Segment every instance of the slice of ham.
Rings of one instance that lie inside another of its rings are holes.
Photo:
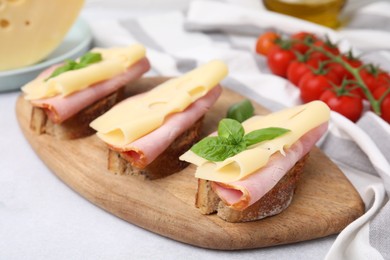
[[[327,130],[328,124],[324,123],[319,126],[311,130],[300,138],[297,142],[293,144],[290,148],[285,150],[285,157],[279,152],[272,155],[267,165],[244,179],[229,183],[222,183],[212,182],[212,188],[225,204],[236,210],[243,210],[251,205],[260,199],[278,183],[279,181],[295,164],[299,160],[308,153],[315,144]]]
[[[65,97],[57,96],[45,99],[31,100],[33,106],[44,108],[50,120],[54,123],[59,124],[70,118],[86,107],[121,88],[126,84],[139,78],[151,68],[147,58],[144,58],[139,61],[127,69],[127,71],[115,77],[95,84],[87,88]],[[56,68],[51,68],[47,71],[43,72],[40,76],[50,75],[50,73]]]
[[[174,140],[188,129],[207,112],[216,101],[222,92],[222,88],[218,85],[212,89],[204,96],[193,103],[185,110],[181,112],[173,114],[166,119],[163,125],[148,134],[125,146],[121,147],[111,147],[111,149],[121,152],[122,156],[134,166],[140,168],[144,168],[155,159],[164,151],[165,151]]]

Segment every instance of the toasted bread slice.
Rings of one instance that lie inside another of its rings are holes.
[[[85,137],[93,134],[96,132],[89,125],[91,121],[104,113],[121,100],[123,99],[124,94],[123,88],[113,93],[85,108],[75,115],[60,124],[55,124],[49,120],[43,108],[35,107],[32,108],[30,123],[30,129],[37,134],[47,134],[55,137],[59,139],[75,139]]]
[[[111,173],[122,175],[139,175],[151,180],[165,177],[174,173],[178,172],[187,167],[189,163],[179,160],[179,156],[191,148],[193,144],[200,140],[201,129],[203,121],[203,116],[190,128],[182,134],[161,154],[152,162],[144,168],[141,169],[131,165],[131,163],[124,159],[118,152],[109,149],[108,162],[108,168]]]
[[[304,165],[308,155],[307,155],[297,162],[293,168],[288,171],[284,177],[276,184],[276,186],[267,193],[259,200],[249,207],[242,211],[235,210],[225,205],[211,188],[210,181],[202,179],[198,179],[198,191],[197,191],[195,204],[200,210],[201,214],[211,214],[216,212],[219,217],[228,222],[242,222],[253,221],[278,214],[288,207],[291,202],[299,179],[303,171]]]

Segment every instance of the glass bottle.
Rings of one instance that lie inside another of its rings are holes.
[[[323,25],[328,27],[335,28],[339,27],[340,25],[339,15],[342,9],[346,2],[346,0],[263,0],[264,6],[269,10],[289,15]]]

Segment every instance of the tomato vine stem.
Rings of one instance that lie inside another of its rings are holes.
[[[362,89],[363,92],[370,104],[374,113],[380,116],[381,114],[381,103],[387,94],[390,93],[390,89],[387,89],[383,95],[379,99],[375,99],[375,98],[363,80],[359,72],[360,72],[363,67],[364,69],[364,65],[357,68],[353,67],[340,56],[332,53],[327,50],[321,46],[317,46],[314,44],[309,42],[303,41],[303,43],[310,47],[312,51],[316,51],[320,52],[330,58],[332,62],[337,63],[341,65],[353,75],[355,83],[358,87]]]

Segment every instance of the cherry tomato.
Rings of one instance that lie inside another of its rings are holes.
[[[328,41],[325,42],[321,41],[317,41],[313,44],[316,46],[321,47],[328,52],[334,55],[339,55],[340,53],[340,52],[337,46]],[[329,60],[330,58],[326,55],[321,52],[317,51],[313,51],[310,56],[310,58],[315,59],[317,59],[323,61]]]
[[[302,79],[300,80],[298,85],[300,89],[300,96],[303,102],[307,103],[314,100],[318,100],[323,92],[328,89],[332,88],[332,83],[336,84],[336,85],[340,84],[340,80],[337,74],[332,72],[328,72],[324,74],[317,74],[310,71],[303,75]]]
[[[365,84],[371,92],[372,93],[374,93],[374,91],[378,86],[377,80],[377,76],[374,71],[368,68],[364,68],[359,71],[360,76]]]
[[[287,70],[290,63],[296,59],[296,55],[294,53],[291,49],[285,49],[279,46],[278,46],[271,49],[267,56],[267,62],[268,66],[272,72],[273,73],[279,76],[287,78]]]
[[[320,65],[323,61],[317,58],[318,57],[312,57],[310,54],[306,63],[310,65],[313,68],[317,69],[321,66]]]
[[[300,42],[293,43],[293,49],[303,54],[304,54],[311,48],[302,42],[305,41],[312,43],[313,43],[319,40],[318,39],[314,34],[306,32],[300,32],[293,34],[290,38],[293,40],[298,41],[302,41]]]
[[[387,94],[385,98],[383,100],[380,107],[381,107],[381,118],[385,120],[386,122],[390,123],[390,94]],[[376,89],[373,94],[374,98],[378,99],[387,91],[388,87],[383,86]]]
[[[300,40],[304,40],[308,37],[313,39],[313,41],[314,41],[318,40],[317,36],[315,34],[307,32],[301,31],[303,32],[298,32],[291,35],[292,40],[293,39]]]
[[[387,72],[380,70],[379,71],[376,78],[377,78],[377,85],[376,83],[377,88],[384,86],[386,87],[390,87],[390,74],[387,73]]]
[[[318,69],[318,62],[313,60],[309,60],[307,54],[301,54],[297,52],[295,52],[296,56],[297,59],[291,62],[287,70],[287,79],[291,82],[296,86],[298,86],[300,80],[305,73],[315,69]]]
[[[353,79],[353,75],[342,65],[340,63],[332,62],[328,64],[327,63],[326,68],[338,74],[341,79],[345,78],[349,79]],[[348,63],[351,66],[355,68],[357,68],[361,66],[362,64],[362,62],[352,56],[341,55],[342,59]]]
[[[328,105],[330,109],[337,112],[354,122],[355,122],[359,119],[362,113],[363,109],[363,102],[360,97],[344,95],[338,96],[333,90],[327,90],[320,95],[320,99]]]
[[[298,86],[298,84],[303,75],[310,71],[310,67],[306,63],[301,61],[295,60],[296,61],[292,61],[289,66],[287,72],[287,79],[291,82],[296,86]]]
[[[346,78],[350,78],[347,76],[351,75],[349,71],[342,65],[338,63],[334,62],[333,62],[326,64],[326,67],[328,70],[333,72],[337,74],[341,79]]]
[[[258,37],[256,44],[256,53],[264,55],[267,55],[272,48],[276,46],[276,40],[279,39],[280,39],[280,35],[274,32],[270,31],[265,33],[264,33]]]
[[[352,53],[347,54],[349,55],[344,55],[342,56],[343,60],[344,60],[349,63],[352,67],[357,68],[363,65],[363,62],[359,59],[355,57],[354,57]]]
[[[348,93],[353,96],[363,98],[361,99],[365,99],[365,97],[364,93],[361,88],[357,85],[352,83],[348,84],[347,84],[345,88]]]

